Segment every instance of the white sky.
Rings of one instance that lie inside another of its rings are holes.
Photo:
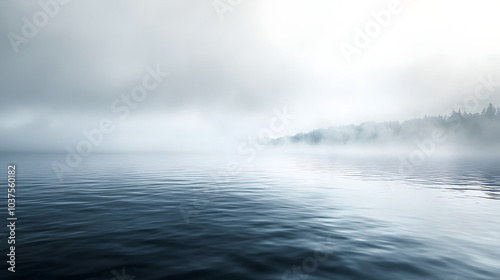
[[[219,19],[211,0],[143,1],[73,1],[61,8],[28,44],[20,46],[20,53],[14,54],[7,35],[10,31],[21,35],[22,17],[31,18],[40,8],[35,1],[4,1],[0,3],[0,30],[4,35],[0,47],[1,66],[0,141],[3,150],[63,150],[65,145],[72,145],[81,138],[81,130],[95,128],[101,118],[114,117],[108,106],[113,100],[139,83],[144,75],[144,66],[160,64],[163,69],[171,74],[164,84],[139,105],[109,138],[103,149],[141,150],[144,146],[154,150],[204,150],[216,147],[236,147],[239,140],[255,134],[268,125],[273,109],[286,107],[298,117],[283,133],[295,133],[333,125],[370,121],[403,120],[428,114],[442,114],[473,92],[481,77],[492,75],[499,80],[500,24],[498,1],[400,0],[403,11],[393,15],[389,24],[348,63],[339,47],[341,42],[352,44],[357,28],[364,29],[373,18],[370,13],[386,9],[391,1],[275,0],[259,0],[245,1],[226,14],[224,22]],[[484,105],[491,101],[500,107],[500,98],[495,94]],[[39,139],[36,143],[26,139]]]

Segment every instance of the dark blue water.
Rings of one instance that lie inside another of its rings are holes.
[[[431,159],[411,173],[399,173],[397,158],[342,158],[331,155],[277,155],[262,157],[236,172],[224,172],[231,157],[198,155],[124,155],[92,154],[59,181],[51,167],[52,160],[64,161],[64,155],[22,155],[8,154],[1,157],[5,171],[8,162],[18,164],[17,209],[16,277],[7,271],[6,258],[7,250],[5,226],[2,232],[1,248],[2,264],[1,279],[249,279],[381,279],[441,279],[448,280],[471,279],[500,279],[500,161],[491,159]]]

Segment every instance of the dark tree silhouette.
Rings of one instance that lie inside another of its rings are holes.
[[[497,112],[497,109],[493,106],[494,105],[490,103],[487,109],[486,110],[486,117],[492,119],[490,118],[494,118]]]

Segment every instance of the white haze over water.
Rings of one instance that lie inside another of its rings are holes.
[[[500,274],[500,189],[500,21],[498,0],[457,1],[447,0],[105,0],[0,0],[0,153],[8,186],[9,244],[3,252],[12,270],[17,260],[17,279],[307,279],[444,279],[497,279]]]
[[[1,1],[0,6],[0,62],[0,142],[2,151],[65,151],[66,146],[74,146],[83,138],[82,129],[94,130],[104,118],[116,120],[120,117],[109,108],[113,101],[142,83],[146,66],[158,66],[170,75],[122,121],[116,121],[116,127],[95,150],[100,151],[236,151],[240,142],[268,127],[275,111],[285,108],[296,117],[276,137],[338,125],[357,124],[368,121],[401,121],[428,115],[441,115],[459,107],[475,90],[481,78],[500,80],[500,37],[495,35],[500,30],[499,1],[400,1],[402,9],[380,33],[348,63],[339,45],[343,42],[352,44],[358,27],[362,29],[373,19],[371,13],[386,9],[390,1],[265,0],[245,1],[226,14],[221,22],[212,1],[92,1],[71,1],[60,7],[60,11],[26,44],[21,44],[17,55],[7,35],[12,32],[22,36],[23,18],[31,19],[41,8],[36,1]],[[480,101],[476,114],[490,103],[500,107],[499,95],[495,91],[490,98]]]

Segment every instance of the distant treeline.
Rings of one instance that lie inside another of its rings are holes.
[[[400,144],[413,143],[417,140],[428,138],[437,130],[441,134],[446,135],[447,139],[453,143],[471,146],[500,143],[500,109],[491,104],[481,112],[483,113],[465,113],[460,110],[454,112],[448,116],[442,116],[426,117],[405,121],[401,123],[397,121],[385,122],[368,122],[357,125],[340,126],[316,130],[306,133],[300,133],[293,136],[282,137],[274,140],[273,144],[278,145],[300,143],[314,145],[322,144],[327,145],[367,145],[390,144]]]

